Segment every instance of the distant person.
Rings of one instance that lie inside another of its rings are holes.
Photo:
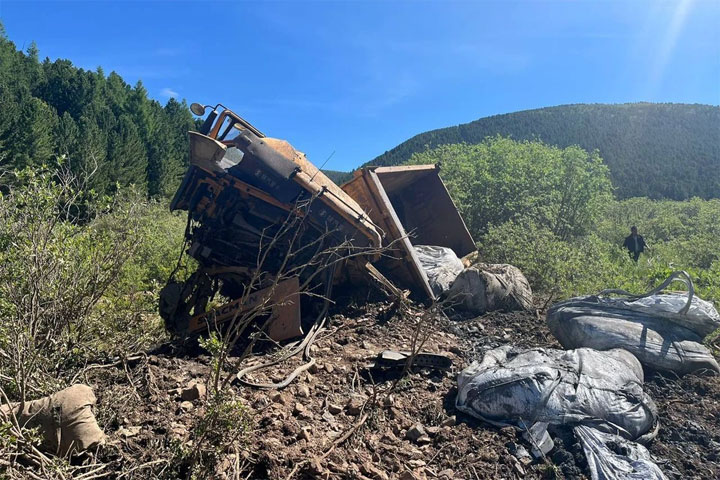
[[[649,248],[645,241],[643,237],[637,233],[637,227],[632,225],[631,230],[631,234],[625,238],[623,246],[628,250],[631,258],[636,262],[637,262],[640,255],[646,248],[649,250]]]

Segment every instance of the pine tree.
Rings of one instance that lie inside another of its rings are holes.
[[[64,112],[57,125],[55,133],[55,138],[57,139],[56,152],[58,155],[66,158],[70,158],[78,154],[78,141],[80,136],[80,132],[76,122],[68,112]]]
[[[111,72],[106,81],[103,82],[102,100],[110,107],[115,115],[119,116],[128,111],[127,102],[131,91],[129,85],[115,72]]]
[[[136,126],[129,115],[122,115],[119,120],[117,132],[112,134],[109,141],[109,160],[110,166],[109,173],[111,182],[115,184],[124,185],[134,184],[142,188],[146,188],[145,177],[147,166],[147,157],[144,144]]]
[[[27,49],[27,54],[23,60],[25,74],[31,91],[36,95],[38,85],[42,84],[43,80],[43,71],[38,60],[39,54],[38,48],[34,40]]]
[[[109,191],[110,183],[109,165],[107,161],[107,150],[108,146],[107,135],[99,127],[93,117],[82,116],[79,122],[80,135],[79,136],[77,153],[68,159],[72,170],[89,188],[101,193]]]
[[[10,163],[15,168],[23,168],[27,166],[45,164],[54,158],[55,144],[54,130],[58,122],[57,116],[53,109],[39,99],[31,96],[25,91],[19,104],[18,114],[10,129],[7,141],[7,151]]]

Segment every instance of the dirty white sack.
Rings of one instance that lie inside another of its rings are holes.
[[[574,434],[581,444],[588,464],[592,480],[666,480],[665,476],[657,465],[653,462],[649,452],[645,447],[634,442],[628,441],[616,435],[601,432],[595,429],[585,426],[574,427]]]
[[[435,295],[439,296],[450,288],[451,285],[459,274],[463,271],[464,265],[452,249],[446,247],[425,245],[414,245],[415,252],[421,265],[427,276],[430,285]]]
[[[91,388],[83,384],[77,384],[46,397],[36,400],[10,404],[0,405],[0,421],[14,414],[20,426],[28,428],[39,427],[44,439],[44,446],[53,453],[63,456],[70,452],[82,452],[103,442],[105,433],[100,429],[91,408],[96,404],[96,398]]]
[[[720,327],[720,318],[713,305],[694,296],[686,313],[678,313],[687,303],[687,295],[657,294],[635,300],[593,296],[576,297],[553,305],[548,311],[547,322],[550,331],[565,348],[587,347],[602,350],[622,347],[634,354],[643,365],[657,370],[671,371],[679,375],[700,371],[720,373],[720,367],[710,351],[702,342],[704,336]]]
[[[474,362],[459,374],[456,408],[463,412],[497,426],[515,426],[525,431],[537,424],[554,424],[585,425],[610,433],[617,433],[627,439],[645,441],[657,434],[657,410],[653,401],[643,390],[644,377],[641,365],[633,355],[624,350],[616,349],[605,352],[584,348],[566,351],[555,349],[516,349],[511,346],[504,346],[486,352],[481,362]],[[537,439],[541,439],[543,432],[538,432]]]

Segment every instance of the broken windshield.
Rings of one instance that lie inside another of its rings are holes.
[[[217,140],[222,141],[228,141],[232,140],[238,136],[242,128],[242,127],[235,119],[230,116],[226,116],[222,119],[222,123],[217,131],[218,131],[218,135]]]

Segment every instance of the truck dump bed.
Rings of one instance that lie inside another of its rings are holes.
[[[369,167],[356,171],[353,179],[340,187],[358,202],[371,219],[384,232],[383,245],[391,247],[392,253],[383,256],[377,263],[378,269],[400,286],[409,289],[419,297],[431,299],[435,298],[425,273],[412,245],[433,245],[451,248],[459,258],[476,250],[475,244],[439,175],[439,165],[419,165],[417,166]]]

